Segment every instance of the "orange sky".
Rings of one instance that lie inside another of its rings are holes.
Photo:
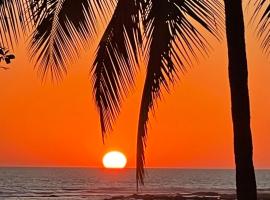
[[[14,51],[17,57],[8,71],[0,70],[0,166],[73,166],[102,167],[101,158],[106,151],[116,149],[124,152],[128,158],[128,167],[135,167],[136,136],[138,116],[144,75],[144,69],[139,73],[136,87],[124,104],[122,112],[116,124],[114,132],[107,137],[105,146],[102,144],[97,111],[94,105],[91,92],[89,70],[94,49],[82,55],[79,61],[70,66],[69,74],[60,84],[54,85],[49,82],[42,84],[28,59],[26,52],[22,45]],[[165,94],[162,102],[160,102],[154,118],[152,116],[146,158],[148,167],[213,168],[233,168],[233,142],[230,109],[229,84],[227,74],[226,48],[225,41],[220,43],[212,42],[214,49],[209,58],[201,59],[200,64],[195,64],[172,90],[170,95]],[[270,168],[270,133],[270,86],[270,69],[269,62],[259,48],[259,44],[251,28],[247,28],[247,45],[250,79],[249,77],[252,115],[252,125],[254,144],[254,159],[256,168]]]

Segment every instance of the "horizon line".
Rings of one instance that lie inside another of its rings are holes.
[[[17,165],[13,165],[1,166],[0,164],[0,169],[7,168],[31,168],[50,169],[48,168],[55,169],[64,169],[62,168],[70,169],[108,169],[104,167],[92,166],[35,166],[21,165],[15,166]],[[146,171],[147,169],[151,169],[172,170],[235,170],[235,168],[228,168],[216,167],[218,168],[210,167],[188,167],[145,167]],[[262,168],[258,167],[260,168],[255,168],[255,170],[270,170],[270,168]],[[136,169],[136,167],[126,167],[122,169]],[[107,170],[119,170],[117,169],[109,169]]]

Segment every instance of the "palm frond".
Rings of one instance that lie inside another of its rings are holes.
[[[92,71],[93,71],[94,98],[99,111],[102,134],[104,139],[105,134],[108,130],[112,130],[112,125],[120,111],[121,102],[128,92],[130,87],[133,86],[137,63],[138,63],[138,48],[142,43],[142,39],[139,18],[140,3],[136,0],[119,0],[111,20],[108,25],[100,42],[97,51]]]
[[[261,40],[261,46],[265,53],[266,53],[268,57],[270,53],[270,4],[269,0],[256,0],[255,3],[255,11],[253,15],[253,19],[255,19],[259,17],[259,22],[256,27],[257,32],[258,36]]]
[[[165,88],[165,90],[169,91],[169,82],[174,83],[179,77],[179,73],[184,72],[187,66],[192,64],[192,58],[196,58],[198,53],[207,53],[209,45],[206,40],[206,38],[201,32],[203,28],[219,39],[219,30],[222,26],[223,15],[219,13],[223,13],[223,7],[218,0],[203,1],[201,0],[152,0],[152,6],[147,19],[145,23],[146,27],[146,36],[147,40],[146,45],[148,62],[144,88],[141,102],[137,140],[137,165],[136,171],[137,189],[140,184],[144,184],[144,179],[145,173],[144,169],[145,161],[145,151],[147,135],[147,124],[149,120],[149,111],[154,109],[154,105],[157,99],[161,97],[162,93],[161,88]]]
[[[13,45],[17,43],[20,36],[26,21],[25,19],[25,15],[24,4],[22,0],[0,0],[0,46],[3,47],[9,47],[13,48]]]
[[[36,29],[34,32],[30,47],[32,53],[31,58],[36,58],[36,65],[39,65],[39,71],[43,77],[46,77],[47,73],[50,72],[53,79],[58,79],[62,77],[63,73],[67,73],[67,65],[75,58],[76,58],[80,50],[80,45],[85,44],[89,36],[93,36],[96,30],[94,25],[97,23],[94,13],[97,8],[94,6],[101,6],[102,1],[76,0],[29,0],[29,7],[31,11],[31,19],[36,25]]]

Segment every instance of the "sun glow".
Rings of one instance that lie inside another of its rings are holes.
[[[122,153],[118,151],[112,151],[107,153],[106,153],[103,158],[103,164],[105,168],[117,169],[121,169],[125,167],[127,162],[127,160],[126,156]]]

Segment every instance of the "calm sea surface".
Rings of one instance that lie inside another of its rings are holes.
[[[66,199],[85,199],[98,200],[110,197],[116,195],[128,195],[136,193],[135,177],[135,173],[134,169],[115,170],[97,169],[89,169],[85,168],[81,169],[63,168],[0,168],[0,199],[6,200],[17,199],[38,199],[36,200],[55,199],[59,200]],[[234,170],[195,170],[173,169],[147,169],[148,174],[145,182],[145,186],[141,188],[141,193],[184,193],[200,191],[211,191],[223,193],[233,193],[235,188],[234,174]],[[258,170],[256,172],[258,187],[261,192],[270,192],[270,170]]]

